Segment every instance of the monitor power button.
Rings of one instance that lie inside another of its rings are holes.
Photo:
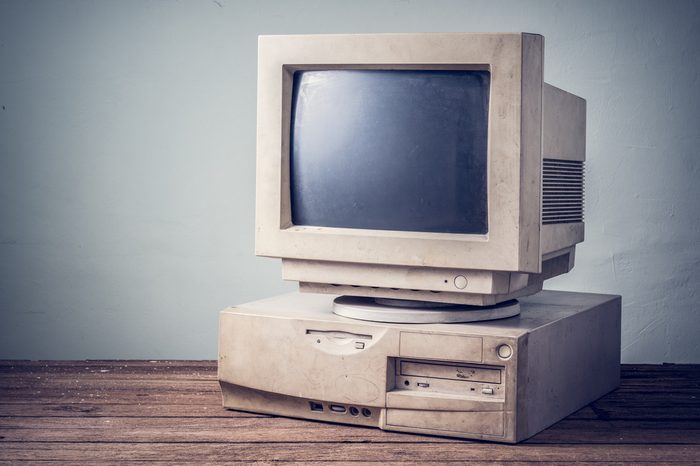
[[[466,277],[462,275],[459,275],[454,278],[454,284],[456,288],[460,289],[464,289],[467,285],[467,281]]]

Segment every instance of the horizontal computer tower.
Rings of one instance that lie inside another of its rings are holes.
[[[291,293],[226,309],[220,313],[219,346],[219,375],[225,408],[330,422],[376,427],[387,430],[513,443],[526,439],[617,387],[619,380],[620,344],[620,296],[546,291],[522,299],[520,316],[475,324],[389,324],[348,319],[332,313],[333,295]]]

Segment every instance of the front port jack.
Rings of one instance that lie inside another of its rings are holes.
[[[323,412],[323,405],[320,403],[312,401],[309,401],[310,410],[316,412]]]
[[[372,413],[371,412],[368,408],[362,408],[362,415],[365,417],[371,417]]]
[[[358,408],[354,407],[350,407],[349,409],[349,413],[353,416],[357,416],[359,415],[359,411]]]
[[[346,411],[346,407],[341,405],[331,404],[329,407],[329,408],[332,412],[339,413],[345,413]]]

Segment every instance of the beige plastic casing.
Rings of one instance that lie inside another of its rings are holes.
[[[333,422],[378,427],[382,429],[515,443],[531,436],[615,388],[619,383],[620,339],[620,296],[544,291],[521,300],[521,314],[517,317],[476,324],[383,324],[343,318],[332,313],[333,295],[293,293],[229,308],[220,313],[218,375],[222,390],[224,407],[247,411]],[[323,412],[313,411],[311,403],[323,406]],[[344,413],[331,411],[331,405],[345,409]]]
[[[542,159],[585,160],[585,100],[543,83],[544,37],[535,34],[513,33],[431,33],[427,34],[386,34],[259,36],[258,83],[256,229],[256,255],[283,258],[283,278],[300,282],[303,291],[487,305],[540,291],[544,279],[567,272],[574,266],[574,245],[583,240],[584,222],[541,225]],[[474,235],[388,231],[293,225],[291,220],[289,166],[291,98],[294,71],[315,69],[484,69],[491,72],[487,160],[488,234]]]

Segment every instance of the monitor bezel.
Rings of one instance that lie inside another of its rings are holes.
[[[540,238],[541,146],[542,136],[543,37],[535,34],[428,33],[424,34],[393,34],[260,36],[258,51],[258,91],[256,209],[256,255],[323,261],[526,272],[538,274],[541,270]],[[476,69],[490,71],[489,125],[487,157],[488,233],[484,235],[373,230],[293,225],[291,221],[289,170],[291,104],[293,73],[298,70],[316,70],[321,69]]]

